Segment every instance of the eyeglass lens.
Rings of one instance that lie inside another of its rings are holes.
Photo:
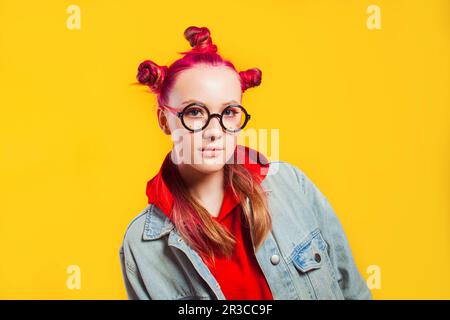
[[[183,113],[183,121],[186,127],[192,130],[200,130],[205,126],[208,121],[209,113],[205,107],[200,106],[196,105],[193,105],[186,108]],[[242,108],[238,106],[227,106],[222,112],[222,122],[224,127],[228,130],[237,130],[243,127],[246,119],[246,115]]]

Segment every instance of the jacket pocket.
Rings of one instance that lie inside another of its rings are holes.
[[[306,281],[311,291],[312,297],[320,300],[343,299],[343,296],[336,278],[336,276],[327,251],[328,246],[319,229],[316,229],[309,235],[307,239],[295,247],[291,256],[292,261],[295,267],[299,272],[301,277]]]

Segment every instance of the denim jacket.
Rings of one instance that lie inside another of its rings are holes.
[[[255,253],[258,262],[266,278],[275,300],[338,299],[372,299],[371,293],[356,266],[343,228],[328,200],[308,177],[297,167],[285,161],[271,161],[267,176],[262,182],[262,187],[268,194],[269,207],[272,217],[272,228],[265,240]],[[182,300],[187,299],[226,300],[219,284],[198,254],[183,240],[170,220],[155,204],[148,204],[146,208],[129,223],[119,251],[122,272],[128,299]]]

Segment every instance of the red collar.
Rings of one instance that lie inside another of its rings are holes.
[[[160,209],[170,218],[173,205],[173,196],[169,188],[170,182],[174,177],[173,172],[175,168],[171,158],[171,150],[166,156],[159,171],[152,179],[147,182],[146,193],[148,200],[148,204],[153,203]],[[243,164],[247,169],[260,175],[262,181],[266,176],[269,166],[269,162],[263,154],[246,146],[238,145],[234,154],[234,158],[237,163],[241,163],[243,158],[244,162]],[[220,212],[226,213],[230,211],[239,203],[239,199],[233,196],[232,195],[231,187],[228,185],[225,191],[225,195]],[[219,214],[218,220],[223,220],[223,215]]]

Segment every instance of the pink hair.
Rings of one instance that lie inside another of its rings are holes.
[[[176,79],[178,74],[184,70],[191,68],[199,64],[206,64],[212,66],[227,66],[236,72],[239,76],[242,92],[244,92],[249,88],[260,85],[262,73],[260,69],[254,68],[238,72],[232,63],[228,60],[223,59],[217,52],[217,47],[212,41],[209,29],[205,27],[201,27],[190,26],[184,31],[184,36],[193,48],[189,51],[179,53],[185,55],[168,66],[161,66],[150,60],[146,60],[141,63],[138,68],[137,80],[142,84],[149,86],[152,92],[157,94],[158,106],[167,104],[169,93]]]

